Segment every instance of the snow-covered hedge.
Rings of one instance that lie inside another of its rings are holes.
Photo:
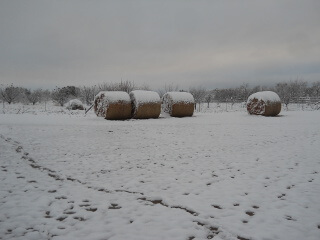
[[[109,120],[122,120],[131,118],[131,112],[132,110],[130,97],[128,93],[119,91],[104,91],[97,94],[94,101],[94,110],[97,116],[100,116],[105,118]]]
[[[259,115],[268,116],[275,116],[279,114],[281,110],[281,102],[280,98],[275,92],[269,91],[261,91],[263,92],[258,92],[251,95],[249,97],[247,101],[247,110],[249,114]]]
[[[193,95],[187,92],[167,92],[167,93],[163,95],[162,99],[163,107],[163,111],[170,114],[170,116],[177,117],[181,117],[192,116],[194,111],[194,99]]]
[[[70,100],[66,105],[66,108],[69,110],[84,110],[84,108],[83,104],[80,100],[76,99],[74,99]]]
[[[151,91],[136,90],[129,93],[132,102],[133,112],[133,118],[139,119],[158,118],[161,112],[161,102],[159,94],[157,92]]]

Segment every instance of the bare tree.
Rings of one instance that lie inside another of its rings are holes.
[[[4,88],[0,88],[0,97],[3,102],[6,102],[10,104],[16,100],[19,96],[21,93],[20,88],[18,87],[13,86],[13,84],[11,84],[11,85]]]
[[[51,101],[51,94],[49,90],[43,90],[41,96],[42,94],[41,98],[43,101],[45,105],[45,111],[48,109],[46,109],[47,107],[47,103],[50,99]]]
[[[165,85],[162,89],[158,89],[157,91],[161,99],[163,95],[168,92],[174,92],[179,91],[179,87],[178,85],[168,84],[170,85],[165,84]]]
[[[208,104],[207,107],[208,108],[211,106],[209,105],[213,100],[214,96],[214,92],[211,90],[210,90],[206,92],[204,99],[207,104]]]
[[[122,81],[118,84],[116,84],[115,89],[119,91],[124,91],[128,93],[129,93],[135,89],[135,85],[134,82],[128,81],[128,80],[126,81]]]
[[[64,91],[63,88],[57,88],[53,90],[51,94],[53,100],[59,104],[61,106],[62,106],[68,101],[69,97],[69,96],[68,92]]]
[[[289,89],[290,88],[288,83],[277,83],[275,87],[275,90],[284,104],[285,104],[287,109],[288,109],[288,105],[290,102],[292,98],[292,95]]]
[[[40,89],[32,90],[34,91],[26,89],[25,94],[26,97],[28,101],[34,105],[38,102],[40,102],[43,95],[43,91]]]
[[[129,93],[135,89],[136,89],[134,82],[128,81],[122,81],[122,79],[120,83],[107,83],[107,82],[100,84],[98,84],[97,88],[97,92],[102,91],[124,91],[128,93]]]
[[[282,101],[286,106],[287,110],[288,108],[289,103],[294,101],[294,99],[298,100],[301,97],[305,95],[306,90],[307,86],[307,82],[300,80],[294,80],[296,81],[291,81],[288,83],[280,83],[276,84],[275,89]]]
[[[313,82],[312,85],[312,96],[316,97],[320,97],[320,81],[316,81],[318,82]]]
[[[145,84],[142,85],[137,87],[136,89],[139,90],[151,91],[151,87],[150,89],[149,85]]]
[[[189,92],[192,94],[195,100],[195,108],[196,110],[196,105],[198,102],[199,108],[198,110],[200,111],[201,109],[200,110],[200,105],[203,101],[206,94],[206,90],[202,87],[199,87],[195,88],[190,88]]]
[[[239,88],[238,90],[237,88],[238,92],[237,96],[236,98],[242,101],[246,101],[249,96],[250,92],[249,85],[248,83],[243,83]]]
[[[307,82],[302,80],[296,80],[292,82],[290,82],[290,83],[292,94],[293,96],[297,98],[301,98],[301,97],[305,96],[305,94],[307,86]]]
[[[238,90],[236,89],[230,88],[228,89],[217,89],[213,92],[215,92],[214,99],[219,102],[231,102],[236,100],[238,95]]]
[[[80,89],[80,93],[82,101],[86,103],[87,105],[91,105],[93,103],[95,95],[96,95],[96,88],[95,86],[87,87],[85,86]]]
[[[65,87],[59,88],[54,89],[51,95],[53,100],[58,103],[62,106],[71,98],[78,98],[80,95],[80,89],[74,86],[69,86]]]

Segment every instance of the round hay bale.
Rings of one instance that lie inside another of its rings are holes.
[[[275,116],[279,114],[281,110],[281,102],[280,98],[275,92],[269,91],[261,91],[263,92],[258,92],[251,95],[249,97],[247,101],[247,110],[249,114],[257,115],[270,116]]]
[[[162,99],[163,105],[163,111],[170,114],[170,116],[175,117],[185,117],[192,116],[194,111],[194,100],[193,95],[187,92],[167,92],[167,93],[163,95]]]
[[[83,104],[80,100],[76,99],[72,99],[74,100],[71,100],[66,104],[66,108],[69,110],[84,110],[84,108]]]
[[[94,110],[97,116],[99,116],[103,117],[108,120],[121,120],[130,119],[132,110],[131,101],[128,93],[124,92],[116,91],[104,91],[97,94],[94,101]]]
[[[132,104],[132,114],[133,118],[137,119],[141,119],[158,118],[161,112],[161,103],[160,99],[159,94],[153,91],[136,90],[129,93],[130,96]]]

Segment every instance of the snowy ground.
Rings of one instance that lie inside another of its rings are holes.
[[[220,108],[215,107],[205,113],[197,113],[192,118],[163,118],[152,120],[109,121],[95,117],[92,112],[85,116],[79,111],[72,112],[56,110],[52,107],[46,110],[31,106],[24,114],[16,109],[7,109],[0,116],[0,239],[135,239],[139,240],[148,239],[223,239],[227,240],[240,239],[305,239],[320,240],[320,111],[282,111],[279,117],[250,116],[241,108],[234,108],[221,104]],[[232,112],[222,111],[225,107]]]

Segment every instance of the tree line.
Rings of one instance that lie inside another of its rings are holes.
[[[181,89],[176,85],[171,84],[167,85],[160,89],[156,90],[159,94],[161,98],[164,93],[171,91],[189,91],[194,97],[196,104],[196,108],[199,108],[201,103],[207,103],[209,108],[210,102],[227,102],[232,103],[241,102],[245,102],[250,94],[260,91],[265,91],[267,90],[276,92],[280,97],[283,103],[288,107],[289,103],[297,102],[301,99],[316,99],[318,102],[320,98],[320,81],[314,82],[308,85],[306,81],[300,80],[291,81],[278,83],[271,87],[258,86],[250,87],[248,83],[244,83],[238,87],[221,89],[210,89],[210,90],[200,86],[196,87],[192,87],[187,90]],[[51,100],[62,106],[70,100],[73,99],[78,99],[87,105],[92,105],[96,94],[101,91],[124,91],[129,93],[133,90],[151,90],[147,85],[139,86],[130,81],[122,81],[119,83],[104,83],[92,86],[85,86],[79,87],[73,86],[57,87],[53,90],[41,89],[37,89],[33,90],[22,87],[12,85],[0,85],[0,99],[3,103],[8,103],[9,104],[18,102],[26,104],[36,104],[42,102],[46,103]]]

